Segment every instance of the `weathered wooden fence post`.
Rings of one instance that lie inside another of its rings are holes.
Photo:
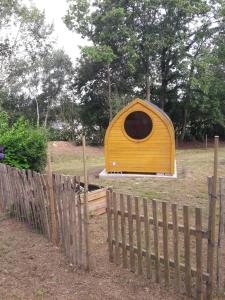
[[[209,197],[210,200],[209,207],[208,238],[208,263],[207,270],[209,274],[209,278],[207,284],[207,299],[211,300],[213,296],[214,281],[215,267],[215,259],[216,229],[216,205],[217,193],[218,161],[218,153],[219,137],[215,135],[214,148],[214,172],[212,180],[212,190],[211,197]]]
[[[51,239],[54,244],[57,244],[58,242],[57,228],[56,209],[56,201],[53,186],[53,178],[52,173],[51,158],[49,152],[48,154],[48,177],[47,175],[48,186],[49,198],[50,204],[49,202],[51,221]]]
[[[86,143],[85,136],[82,137],[83,155],[83,161],[84,179],[84,229],[85,235],[86,253],[86,270],[88,271],[90,268],[89,246],[89,225],[88,206],[88,179],[87,174],[86,155]]]
[[[221,244],[224,233],[224,178],[220,177],[219,180],[219,223],[218,232],[217,251],[217,270],[216,274],[217,286],[219,293],[222,287],[222,281],[221,283],[222,277],[222,269]]]
[[[111,213],[112,199],[112,191],[113,190],[109,189],[107,191],[107,199],[106,197],[107,205],[107,210],[106,208],[107,214],[107,222],[108,228],[107,226],[108,232],[108,242],[109,260],[111,262],[113,262],[113,252],[112,235],[112,217]]]

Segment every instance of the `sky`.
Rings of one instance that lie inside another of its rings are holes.
[[[73,61],[77,58],[80,54],[79,46],[83,46],[89,43],[83,39],[80,35],[75,33],[68,30],[62,19],[66,13],[68,5],[66,0],[32,0],[32,2],[35,6],[41,10],[45,10],[46,18],[47,22],[54,23],[55,33],[57,37],[57,43],[59,47],[64,49],[66,53],[70,56]],[[24,3],[28,3],[30,1],[24,0]]]

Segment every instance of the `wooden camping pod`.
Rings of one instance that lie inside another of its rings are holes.
[[[118,113],[110,123],[105,136],[105,153],[106,173],[151,173],[155,174],[160,173],[172,175],[174,174],[175,162],[175,141],[173,124],[168,116],[160,109],[155,105],[150,102],[139,99],[135,99]]]

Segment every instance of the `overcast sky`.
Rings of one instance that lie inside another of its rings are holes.
[[[69,54],[73,61],[80,55],[79,46],[86,45],[87,43],[81,37],[81,36],[68,30],[64,23],[62,19],[66,12],[68,6],[66,0],[32,0],[32,3],[41,10],[45,10],[46,18],[48,22],[54,22],[55,32],[58,38],[58,44],[60,48],[64,48],[65,52]],[[23,1],[27,3],[27,0]]]

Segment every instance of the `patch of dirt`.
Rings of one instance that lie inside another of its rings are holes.
[[[77,146],[74,144],[70,142],[58,141],[53,141],[48,143],[48,147],[52,155],[68,155],[75,154],[73,155],[79,154],[77,155],[82,155],[82,146]],[[102,155],[103,151],[103,147],[96,147],[86,146],[86,154],[88,155],[97,156]]]
[[[43,236],[31,231],[27,225],[18,222],[12,219],[4,218],[0,219],[0,300],[24,299],[53,299],[68,300],[72,299],[76,300],[99,299],[109,300],[118,299],[144,299],[148,300],[165,299],[172,300],[188,298],[175,294],[174,289],[167,289],[162,286],[153,283],[141,276],[136,275],[115,265],[108,262],[108,254],[106,240],[106,218],[104,217],[91,219],[91,230],[90,235],[92,238],[92,270],[88,273],[77,269],[73,269],[59,249],[46,240]]]

